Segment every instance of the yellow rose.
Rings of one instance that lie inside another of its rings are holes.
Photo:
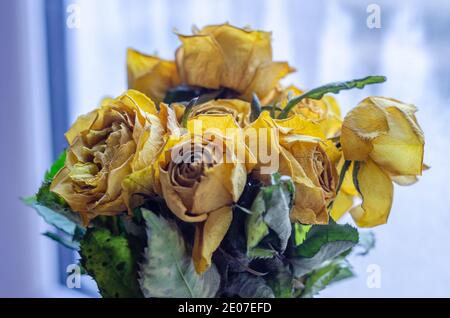
[[[338,151],[330,141],[326,141],[319,125],[298,115],[294,115],[287,119],[279,120],[272,119],[268,112],[263,112],[259,118],[249,126],[248,130],[252,129],[261,130],[261,128],[277,128],[278,134],[270,136],[271,149],[278,154],[279,166],[279,173],[291,177],[295,185],[294,205],[291,214],[291,220],[300,222],[304,224],[328,224],[327,205],[336,197],[337,175],[335,164],[339,157]],[[259,156],[255,155],[260,163]]]
[[[201,115],[188,121],[188,133],[181,136],[171,136],[159,158],[157,164],[158,168],[157,173],[161,188],[161,193],[171,211],[183,221],[196,223],[196,231],[192,256],[197,272],[202,273],[210,266],[212,254],[219,246],[232,221],[232,204],[237,202],[244,189],[248,173],[251,168],[243,159],[239,159],[235,152],[239,145],[232,144],[243,139],[225,136],[227,128],[237,129],[239,134],[240,129],[231,115],[213,116]],[[195,124],[202,124],[201,130],[196,131]],[[216,128],[213,134],[207,135],[210,128]]]
[[[241,100],[235,99],[220,99],[216,100],[212,100],[205,103],[194,106],[192,110],[189,115],[190,118],[194,118],[200,115],[223,115],[230,114],[235,120],[242,128],[246,127],[249,123],[249,118],[251,110],[250,103]],[[184,112],[184,108],[183,104],[177,103],[172,104],[172,105],[180,121]]]
[[[80,116],[66,134],[66,138],[69,144],[65,165],[55,177],[51,185],[51,190],[64,198],[72,210],[80,213],[85,224],[98,215],[114,215],[126,210],[128,205],[133,199],[123,194],[122,181],[131,173],[139,170],[153,163],[163,145],[163,128],[156,114],[155,104],[144,95],[136,91],[130,90],[116,99],[105,99],[99,108],[83,116]]]
[[[353,208],[350,212],[359,227],[370,227],[386,223],[391,208],[393,195],[393,180],[404,185],[414,181],[417,175],[421,175],[423,167],[424,141],[423,133],[414,114],[417,110],[415,106],[403,103],[397,100],[383,97],[370,97],[363,100],[358,106],[348,113],[343,122],[341,140],[342,148],[345,160],[355,161],[353,168],[357,177],[355,186],[363,200],[361,205]]]
[[[241,94],[242,99],[250,101],[252,97],[252,93],[256,93],[261,98],[267,95],[278,83],[281,78],[294,71],[286,62],[272,62],[271,33],[238,28],[227,24],[207,26],[190,36],[178,35],[182,43],[176,53],[176,61],[180,77],[182,82],[192,86],[198,86],[213,89],[223,87],[231,89]]]
[[[180,82],[175,63],[172,61],[163,60],[155,56],[146,55],[134,50],[129,49],[127,55],[128,87],[140,91],[145,94],[157,103],[162,102],[166,94],[169,89],[178,86]]]
[[[291,114],[296,114],[301,115],[308,119],[312,120],[318,123],[324,133],[326,138],[330,138],[338,136],[340,133],[342,122],[340,107],[334,97],[326,95],[321,100],[305,99],[298,103],[292,110]],[[276,88],[273,91],[262,103],[266,105],[274,104],[278,105],[282,109],[288,104],[288,98],[296,97],[306,92],[294,86],[290,86],[284,89]]]

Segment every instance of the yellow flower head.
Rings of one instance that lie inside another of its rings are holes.
[[[331,138],[339,135],[342,125],[342,121],[340,108],[335,98],[329,95],[325,95],[322,99],[318,100],[310,99],[305,99],[300,102],[292,109],[291,114],[295,114],[300,115],[317,123],[318,123],[327,138]],[[274,89],[263,102],[263,104],[277,105],[282,109],[286,106],[290,98],[301,95],[306,92],[294,86],[290,86],[284,89],[278,88]]]
[[[423,133],[415,117],[416,107],[393,99],[382,97],[370,97],[363,100],[358,106],[348,113],[344,120],[342,129],[341,142],[345,160],[349,160],[359,162],[353,165],[357,175],[355,186],[363,200],[362,204],[354,208],[350,211],[357,224],[362,227],[369,227],[386,223],[392,205],[393,191],[392,181],[398,181],[402,184],[407,184],[409,180],[414,180],[417,175],[421,175],[423,168],[424,138]]]
[[[279,173],[291,177],[295,185],[294,205],[291,214],[291,220],[307,224],[328,224],[327,206],[336,196],[337,175],[335,164],[339,156],[337,150],[332,143],[326,140],[319,125],[299,115],[295,115],[283,120],[276,120],[271,118],[268,112],[263,112],[259,118],[246,130],[254,129],[258,130],[270,128],[277,128],[278,134],[266,133],[271,135],[265,139],[272,143],[271,150],[278,153],[279,167]],[[261,165],[260,156],[255,155],[258,159],[258,164]],[[263,137],[262,133],[257,136]]]
[[[158,176],[161,188],[161,193],[171,211],[183,221],[196,223],[196,231],[193,252],[193,258],[196,270],[200,273],[205,271],[210,266],[212,254],[220,244],[227,231],[232,219],[232,204],[237,202],[244,189],[248,173],[252,167],[247,165],[244,157],[238,158],[236,150],[239,146],[235,144],[244,141],[237,136],[241,133],[239,127],[231,115],[200,115],[188,121],[188,132],[181,136],[171,136],[157,162]],[[237,130],[233,136],[225,136],[227,128]],[[216,129],[209,134],[211,127]],[[197,125],[202,125],[197,131]],[[245,150],[245,143],[241,145]]]
[[[231,89],[239,93],[242,99],[250,101],[254,92],[260,97],[266,96],[278,83],[281,78],[294,71],[286,62],[272,62],[271,33],[238,28],[227,24],[207,26],[190,36],[178,35],[182,43],[176,53],[176,61],[180,77],[183,83],[194,86],[216,89],[223,87]]]
[[[249,118],[251,110],[250,103],[237,99],[219,99],[217,100],[213,100],[194,106],[192,110],[189,115],[190,118],[194,118],[203,115],[210,115],[214,116],[219,115],[231,115],[241,128],[246,127],[249,123]],[[180,122],[185,109],[184,105],[180,103],[173,103],[172,106],[177,116],[178,119]]]
[[[66,134],[69,145],[65,165],[55,177],[51,185],[51,190],[63,197],[72,209],[82,215],[85,225],[91,219],[98,215],[114,215],[124,211],[134,201],[123,191],[122,183],[127,176],[134,171],[138,171],[151,164],[157,156],[163,145],[163,128],[157,116],[156,109],[152,101],[137,91],[130,90],[116,99],[105,99],[100,107],[84,116],[80,116]]]

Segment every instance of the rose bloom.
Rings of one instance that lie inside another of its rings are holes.
[[[177,35],[183,44],[176,51],[175,61],[161,59],[157,56],[147,55],[131,49],[128,50],[127,58],[128,84],[129,88],[136,89],[144,93],[157,103],[162,101],[170,89],[182,84],[197,87],[212,89],[227,88],[237,93],[239,99],[251,101],[253,92],[262,99],[271,93],[283,77],[295,71],[285,62],[274,62],[272,58],[271,33],[267,32],[238,28],[227,24],[206,26],[200,30],[196,29],[193,35]]]
[[[358,163],[352,165],[356,175],[354,187],[362,198],[362,204],[353,208],[349,211],[359,227],[370,227],[386,223],[391,209],[393,197],[393,180],[401,185],[407,185],[416,181],[418,176],[423,173],[424,137],[421,129],[414,114],[417,110],[414,105],[406,104],[397,100],[383,97],[368,97],[346,115],[343,123],[341,141],[344,158]],[[343,200],[343,204],[349,205],[349,200]],[[339,207],[342,212],[346,207]]]
[[[251,110],[250,103],[237,99],[219,99],[215,100],[212,100],[201,104],[195,105],[189,115],[189,118],[194,118],[200,115],[231,115],[241,128],[246,127],[249,123],[249,118]],[[181,122],[182,115],[184,114],[185,106],[180,103],[173,103],[172,106],[177,115],[178,120]]]
[[[272,58],[271,33],[239,28],[226,24],[220,25],[211,25],[195,31],[193,35],[178,35],[182,43],[176,53],[176,59],[179,75],[183,83],[194,86],[216,89],[223,87],[231,89],[241,94],[242,99],[250,101],[252,97],[252,93],[256,93],[261,98],[265,97],[278,83],[281,78],[294,71],[286,62],[274,62]]]
[[[278,155],[279,165],[279,173],[291,177],[295,185],[294,203],[290,216],[293,222],[297,221],[304,224],[327,224],[329,220],[327,209],[328,204],[332,202],[336,195],[336,188],[338,179],[335,164],[339,157],[339,153],[332,143],[326,140],[319,125],[298,115],[282,120],[275,120],[271,118],[268,112],[264,111],[257,120],[250,125],[248,129],[254,129],[258,130],[272,128],[276,128],[278,133],[267,139],[271,146],[271,151],[275,151]],[[259,163],[256,168],[261,169],[259,154],[255,154]],[[268,176],[260,175],[263,182]]]
[[[165,146],[157,162],[156,178],[160,181],[160,193],[164,198],[170,210],[182,221],[195,223],[196,230],[192,255],[196,270],[200,273],[204,272],[211,264],[212,253],[217,249],[225,235],[232,221],[232,206],[238,200],[244,189],[248,173],[252,170],[252,165],[238,158],[235,151],[239,147],[246,149],[245,143],[236,136],[229,138],[225,134],[226,128],[233,128],[240,132],[240,128],[231,115],[203,115],[188,121],[188,133],[180,136],[172,135]],[[196,135],[194,126],[199,123],[202,125],[202,130]],[[211,135],[207,132],[212,128],[216,129]]]
[[[72,210],[80,213],[85,224],[98,215],[114,215],[124,211],[133,203],[133,199],[127,196],[122,187],[123,180],[134,171],[138,171],[151,164],[155,159],[163,145],[163,137],[164,130],[157,116],[156,108],[152,101],[143,94],[133,90],[129,90],[121,96],[115,99],[105,99],[100,107],[89,113],[79,117],[65,135],[69,145],[67,152],[65,165],[55,177],[51,185],[51,190],[61,196],[68,203]]]
[[[325,95],[322,99],[318,100],[310,99],[305,99],[300,102],[292,109],[291,114],[295,114],[300,115],[307,119],[309,119],[319,124],[326,138],[332,138],[340,135],[342,121],[340,108],[335,98],[329,95]],[[304,94],[304,91],[294,86],[290,86],[286,88],[275,88],[265,99],[261,101],[264,105],[277,105],[282,109],[286,106],[290,98]]]

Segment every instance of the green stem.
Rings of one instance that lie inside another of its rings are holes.
[[[364,86],[373,84],[382,83],[386,81],[386,77],[382,76],[368,76],[361,79],[356,79],[351,81],[339,82],[330,83],[316,88],[309,91],[290,100],[278,117],[280,119],[288,118],[287,117],[292,108],[304,99],[308,98],[312,99],[319,100],[326,94],[329,93],[338,94],[342,90],[347,90],[355,88],[361,89],[365,87]]]

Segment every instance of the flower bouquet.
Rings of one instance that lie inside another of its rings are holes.
[[[331,283],[353,276],[352,269],[346,257],[359,246],[366,252],[373,244],[373,236],[360,234],[352,225],[337,222],[348,211],[358,227],[365,228],[387,223],[393,198],[393,182],[403,185],[414,183],[422,172],[424,137],[415,117],[416,107],[390,98],[368,96],[342,119],[337,101],[329,94],[384,82],[384,76],[372,76],[352,81],[331,83],[308,91],[280,85],[279,80],[295,70],[286,63],[272,61],[271,33],[238,28],[223,23],[193,30],[193,35],[178,35],[181,43],[172,62],[129,49],[127,59],[129,90],[116,98],[105,98],[97,109],[78,118],[66,134],[68,146],[47,172],[43,183],[36,195],[25,199],[45,220],[60,231],[46,235],[69,248],[79,251],[81,268],[95,280],[103,297],[311,297]]]

